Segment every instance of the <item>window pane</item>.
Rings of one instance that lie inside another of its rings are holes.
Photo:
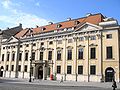
[[[83,59],[83,48],[80,48],[78,51],[78,59]]]
[[[67,74],[71,74],[72,70],[72,66],[67,66]]]
[[[11,70],[12,71],[14,71],[14,65],[12,65]]]
[[[113,58],[112,51],[112,46],[108,46],[110,47],[107,47],[107,59],[112,59]]]
[[[78,66],[78,74],[83,74],[83,66]]]
[[[112,34],[107,34],[106,37],[107,39],[111,39],[112,38]]]
[[[95,48],[91,48],[90,53],[90,57],[91,59],[95,59],[96,57],[96,49]]]
[[[68,60],[72,60],[72,50],[68,50],[67,58]]]
[[[28,53],[25,53],[25,59],[27,62],[28,58]]]
[[[61,72],[61,66],[57,66],[57,73],[60,74]]]
[[[52,51],[49,51],[48,54],[48,60],[52,60]]]
[[[40,60],[43,60],[43,52],[40,52]]]
[[[4,61],[4,54],[2,54],[2,61]]]
[[[61,60],[61,51],[59,49],[57,52],[57,60]]]
[[[15,57],[15,53],[13,53],[12,56],[12,61],[14,61]]]
[[[21,65],[18,66],[18,71],[21,71]]]
[[[91,75],[95,75],[96,73],[96,66],[95,65],[91,65],[90,68],[90,73]]]
[[[7,61],[9,61],[9,56],[10,54],[8,52],[7,57]]]
[[[35,52],[32,52],[32,60],[35,60]]]
[[[27,72],[27,65],[24,66],[24,71]]]
[[[22,59],[22,53],[19,53],[19,61],[23,60]]]

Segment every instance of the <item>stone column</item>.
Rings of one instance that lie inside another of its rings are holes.
[[[77,37],[73,37],[74,41],[73,56],[73,64],[74,62],[73,69],[73,73],[75,77],[75,81],[77,81]]]
[[[12,58],[12,54],[16,52],[11,51],[13,50],[11,49],[10,48],[10,52],[9,65],[9,70],[8,68],[9,73],[9,77],[11,77],[11,66]]]
[[[86,54],[85,57],[84,68],[85,66],[84,71],[84,73],[85,77],[84,75],[85,81],[89,82],[90,75],[89,74],[89,66],[90,68],[89,61],[89,57],[90,59],[89,55],[90,51],[89,53],[89,34],[86,34],[85,37],[85,46],[84,53]]]
[[[20,44],[19,42],[16,46],[16,47],[15,60],[15,69],[14,67],[15,73],[15,78],[18,78],[18,65],[19,59],[18,61],[19,55],[20,49],[19,51],[20,47],[19,48]]]
[[[3,76],[6,77],[6,66],[7,58],[8,50],[8,46],[6,46],[5,57],[4,64],[3,68],[4,66],[4,71]]]
[[[56,72],[56,64],[57,52],[56,47],[57,49],[57,42],[58,41],[54,40],[54,48],[53,55],[54,53],[53,57],[54,55],[53,60],[53,74],[57,73]]]
[[[25,52],[26,44],[24,44],[23,47],[22,60],[21,68],[22,78],[24,78],[24,68],[25,58],[25,54],[26,50]]]
[[[100,81],[104,79],[103,78],[102,75],[103,77],[102,72],[102,57],[103,59],[102,50],[102,33],[100,32],[101,33],[97,35],[98,37],[98,52],[99,50],[98,59],[98,68],[99,66],[98,71],[98,75],[100,78],[99,82]]]
[[[62,68],[62,72],[61,72],[64,76],[64,81],[66,81],[66,57],[67,59],[66,54],[66,40],[68,39],[64,38],[63,41],[63,51],[62,56],[63,54],[62,66],[63,64]]]
[[[45,65],[43,65],[43,80],[46,80],[47,78],[47,66]]]

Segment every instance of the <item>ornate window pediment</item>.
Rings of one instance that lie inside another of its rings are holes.
[[[67,49],[73,49],[73,47],[71,46],[67,46]]]

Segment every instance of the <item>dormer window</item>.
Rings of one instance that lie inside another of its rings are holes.
[[[79,21],[75,21],[75,25],[78,25],[80,22]]]
[[[42,27],[42,31],[43,31],[47,28],[44,27]]]
[[[58,25],[55,27],[59,28],[63,25],[59,24],[56,24]]]

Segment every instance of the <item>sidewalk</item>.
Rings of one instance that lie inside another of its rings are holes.
[[[35,80],[31,82],[29,82],[29,79],[25,79],[13,78],[0,78],[0,79],[7,80],[7,83],[13,83],[28,84],[42,85],[46,85],[59,86],[68,86],[72,87],[77,86],[85,86],[96,87],[107,88],[111,88],[112,84],[112,82],[107,82],[103,83],[97,82],[83,82],[69,81],[64,81],[60,83],[60,81],[56,81],[46,80]],[[117,88],[119,88],[120,90],[120,83],[117,83]]]

